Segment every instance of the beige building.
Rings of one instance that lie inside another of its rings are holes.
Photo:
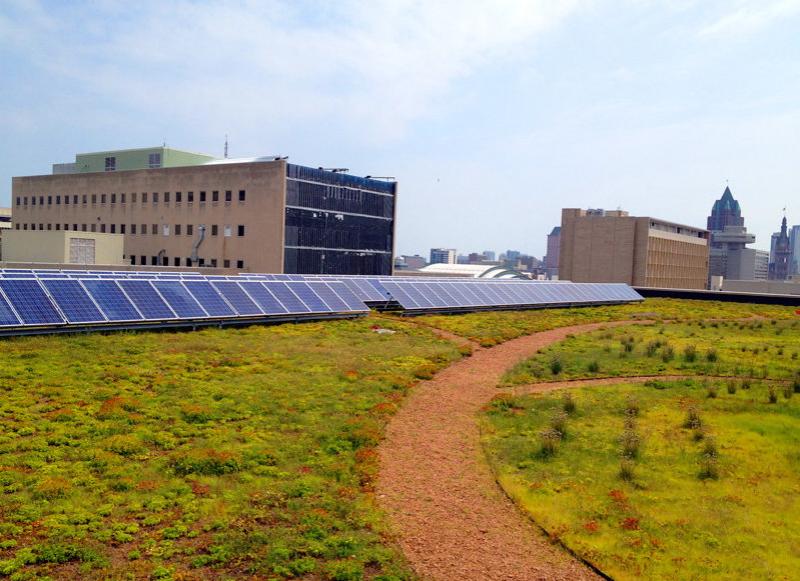
[[[649,217],[634,217],[623,211],[584,210],[568,208],[562,210],[559,259],[559,279],[577,282],[623,282],[633,286],[665,288],[705,289],[707,284],[709,247],[708,242],[709,232],[704,229],[672,223]]]
[[[2,261],[6,263],[15,263],[61,265],[88,265],[121,266],[127,264],[123,258],[123,246],[124,236],[117,234],[106,234],[87,232],[65,231],[30,231],[12,229],[5,231],[2,236]]]
[[[53,174],[12,178],[14,229],[18,231],[101,233],[122,235],[126,264],[226,268],[269,273],[392,274],[396,182],[352,176],[340,170],[332,171],[289,164],[284,158],[220,159],[162,148],[79,154],[74,164],[55,164]]]

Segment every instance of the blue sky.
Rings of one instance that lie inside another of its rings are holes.
[[[426,253],[431,246],[457,247],[460,251],[518,249],[541,257],[547,232],[560,221],[560,207],[604,207],[701,226],[728,181],[760,248],[769,248],[769,234],[777,228],[785,205],[790,223],[800,223],[798,184],[800,144],[800,0],[551,1],[523,0],[466,1],[354,0],[303,2],[289,0],[141,2],[4,0],[0,4],[0,129],[0,205],[10,204],[11,176],[49,173],[51,162],[72,161],[76,152],[161,144],[221,155],[226,132],[233,156],[281,154],[300,164],[348,167],[355,174],[392,175],[400,180],[397,253]]]

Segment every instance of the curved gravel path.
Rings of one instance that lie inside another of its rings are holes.
[[[518,338],[488,349],[477,349],[473,354],[416,386],[388,426],[386,438],[379,448],[381,468],[377,485],[377,500],[387,512],[397,534],[399,543],[415,572],[425,580],[474,580],[597,579],[592,571],[549,542],[515,506],[498,486],[480,448],[477,412],[498,392],[497,385],[503,373],[511,366],[549,344],[565,339],[569,335],[622,325],[644,323],[638,320],[565,327]]]

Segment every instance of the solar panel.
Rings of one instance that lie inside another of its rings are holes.
[[[110,280],[83,279],[82,283],[84,287],[99,306],[109,321],[119,322],[120,321],[132,321],[141,320],[143,317],[123,292],[116,281]]]
[[[29,325],[58,324],[65,323],[64,319],[53,304],[37,280],[19,279],[0,279],[0,286],[7,299],[21,319],[24,324]]]
[[[307,305],[299,299],[295,293],[288,287],[286,282],[275,281],[271,281],[269,287],[272,292],[281,303],[285,307],[289,313],[307,313],[311,311]]]
[[[3,295],[0,293],[0,326],[19,325],[20,321]]]
[[[126,294],[146,319],[158,320],[175,318],[177,317],[153,286],[149,280],[142,280],[122,279],[117,282]]]
[[[163,298],[179,318],[201,318],[209,316],[206,312],[184,286],[182,282],[173,280],[158,280],[150,283],[156,288]]]
[[[238,283],[245,291],[261,308],[264,313],[273,315],[286,314],[287,310],[269,289],[269,283],[263,283],[259,281],[247,281]]]
[[[306,282],[290,282],[286,284],[303,302],[312,312],[331,312],[334,310],[322,300]]]
[[[222,294],[229,304],[235,309],[238,314],[242,316],[263,315],[263,311],[237,283],[232,281],[215,281],[210,284]]]
[[[225,300],[221,294],[219,294],[209,282],[202,280],[188,280],[183,283],[186,288],[192,295],[202,306],[209,316],[214,317],[228,317],[237,315],[231,307]]]
[[[344,301],[328,284],[327,282],[307,282],[308,286],[315,292],[318,297],[324,301],[332,311],[339,312],[350,310],[349,306]]]
[[[42,283],[58,306],[68,322],[74,323],[87,322],[105,322],[106,318],[78,280],[70,279],[57,279],[49,278],[42,281]]]

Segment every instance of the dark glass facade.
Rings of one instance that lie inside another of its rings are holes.
[[[346,174],[287,164],[284,272],[302,274],[349,274],[390,275],[392,267],[396,183],[358,177]]]

